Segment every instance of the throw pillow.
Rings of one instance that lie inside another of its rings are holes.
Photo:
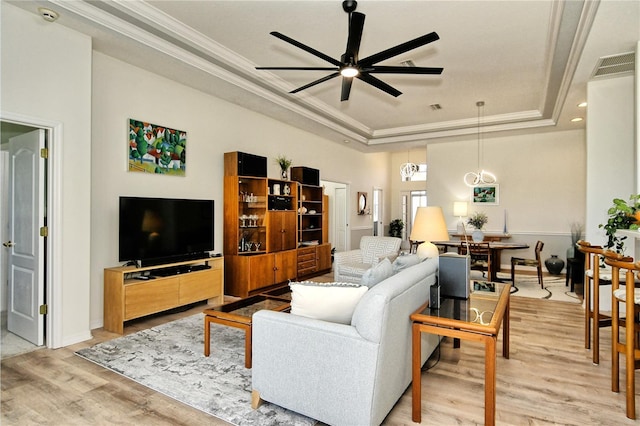
[[[367,270],[363,275],[361,279],[361,284],[370,288],[389,277],[393,275],[393,268],[388,258],[384,258],[384,259],[372,267]]]
[[[350,283],[319,283],[308,281],[304,282],[293,282],[289,284],[292,292],[291,303],[291,314],[333,322],[345,324],[350,324],[353,313],[357,304],[360,299],[368,289],[368,287]]]
[[[411,255],[398,256],[395,260],[392,265],[394,274],[399,272],[412,266],[419,264],[422,260],[415,254],[409,254]]]
[[[389,261],[393,263],[399,255],[399,253],[397,252],[392,252],[385,255],[379,256],[377,260],[379,262],[386,258],[390,260]]]

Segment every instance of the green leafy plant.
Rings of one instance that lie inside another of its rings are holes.
[[[390,222],[389,229],[389,235],[393,237],[397,237],[401,238],[402,236],[402,231],[404,227],[404,222],[400,219],[395,219]]]
[[[479,230],[481,230],[483,227],[488,221],[488,216],[483,212],[474,212],[469,218],[467,222],[467,223],[471,225],[475,228]]]
[[[282,171],[286,171],[291,165],[292,164],[292,160],[283,155],[278,155],[280,156],[276,157],[275,161],[280,167]]]
[[[608,238],[606,248],[613,249],[619,253],[624,253],[624,242],[627,237],[616,235],[616,231],[620,229],[629,229],[636,230],[640,227],[637,214],[640,210],[640,194],[632,194],[627,201],[617,198],[613,199],[613,206],[609,208],[607,212],[608,216],[608,221],[604,224],[599,224],[598,227],[604,229]]]

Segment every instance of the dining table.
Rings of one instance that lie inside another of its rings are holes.
[[[490,266],[490,275],[489,280],[496,282],[501,280],[497,277],[497,273],[500,269],[501,261],[501,254],[503,250],[513,250],[528,249],[530,245],[523,243],[495,241],[483,241],[488,244],[491,254],[491,261],[494,265]],[[464,249],[467,243],[463,240],[452,240],[448,241],[432,241],[433,244],[447,248],[456,248],[459,254],[466,253]]]

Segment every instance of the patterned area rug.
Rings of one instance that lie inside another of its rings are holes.
[[[512,289],[512,296],[523,297],[561,301],[579,304],[582,303],[582,298],[575,293],[570,291],[570,287],[565,285],[566,281],[564,276],[543,276],[544,289],[541,288],[537,280],[537,276],[529,275],[516,274],[515,279],[515,285]],[[506,279],[510,281],[510,274],[506,273],[498,273],[498,278]]]
[[[525,274],[515,274],[516,285],[512,290],[512,296],[524,297],[562,301],[579,304],[582,303],[582,298],[575,293],[570,291],[570,287],[565,285],[566,280],[564,275],[558,276],[543,276],[544,289],[541,289],[538,283],[537,276]],[[328,282],[333,281],[333,272],[309,279],[318,282]],[[478,280],[487,281],[482,276],[481,272],[477,271],[471,271],[471,280]],[[510,273],[498,272],[498,278],[506,280],[510,282]]]
[[[75,352],[80,356],[170,397],[235,425],[314,425],[316,421],[266,402],[256,410],[251,409],[251,370],[244,367],[244,331],[211,323],[212,344],[210,357],[203,357],[203,314],[198,314],[115,339]]]

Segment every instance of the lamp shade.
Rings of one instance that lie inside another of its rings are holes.
[[[459,217],[466,217],[468,213],[468,203],[465,201],[455,201],[453,205],[453,215]]]
[[[413,241],[423,241],[427,242],[436,241],[449,241],[449,236],[441,207],[418,207],[410,238]]]

